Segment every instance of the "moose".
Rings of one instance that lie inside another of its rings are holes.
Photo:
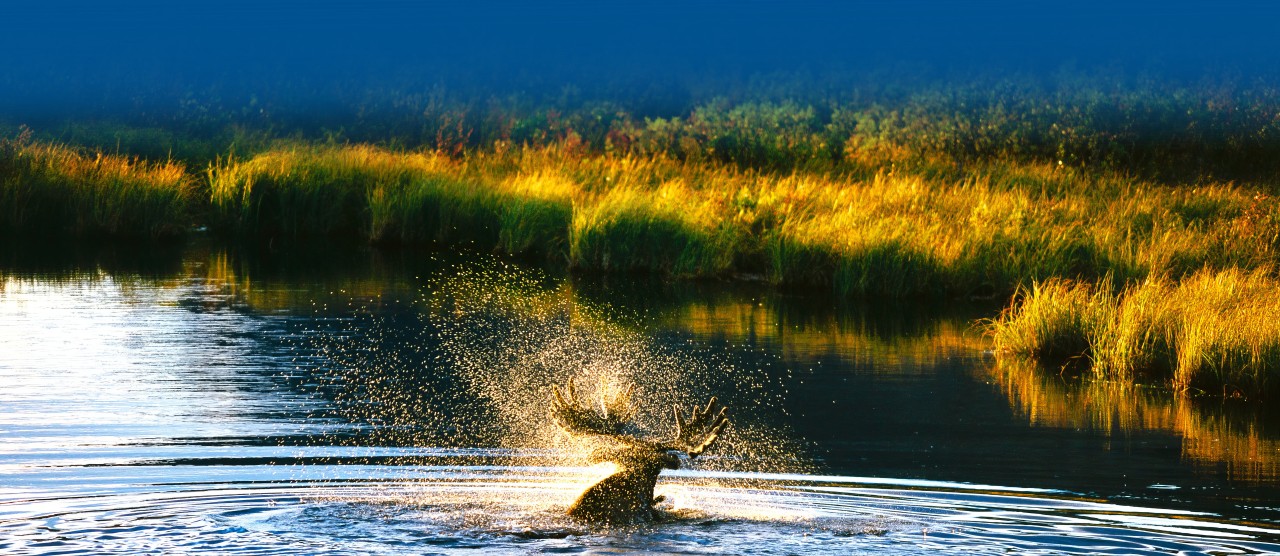
[[[610,525],[628,525],[651,522],[659,518],[662,514],[654,507],[664,499],[653,495],[657,479],[663,469],[677,469],[681,466],[680,452],[691,458],[698,457],[713,444],[728,424],[727,409],[719,406],[714,396],[705,407],[695,407],[686,421],[678,405],[673,407],[676,428],[673,440],[659,441],[641,438],[624,432],[631,424],[635,412],[630,402],[633,385],[620,394],[605,397],[603,393],[594,408],[580,400],[571,380],[563,390],[553,386],[551,405],[551,417],[563,431],[573,436],[592,440],[598,446],[590,454],[589,460],[593,463],[610,462],[616,465],[616,471],[587,488],[568,509],[567,514],[577,521]]]

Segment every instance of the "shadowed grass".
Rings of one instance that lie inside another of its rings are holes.
[[[82,153],[69,147],[44,143],[31,143],[22,138],[0,141],[0,229],[23,235],[80,236],[99,235],[160,238],[181,234],[191,223],[192,180],[182,165],[170,162],[152,163],[121,156]]]
[[[270,150],[243,161],[222,161],[208,169],[212,203],[218,224],[227,231],[264,238],[294,240],[318,237],[355,238],[378,242],[464,244],[516,253],[538,253],[554,258],[565,258],[570,214],[569,199],[543,179],[515,174],[502,177],[437,153],[395,152],[364,145],[336,147],[293,147]]]
[[[586,196],[576,209],[570,236],[570,256],[574,267],[604,270],[653,270],[676,276],[713,276],[727,273],[732,268],[737,229],[717,223],[719,212],[714,199],[701,198],[679,179],[664,183],[652,192],[625,186],[615,188],[598,195]]]
[[[1036,285],[989,325],[997,353],[1024,357],[1050,362],[1077,355],[1089,356],[1094,374],[1102,378],[1130,381],[1142,379],[1164,380],[1178,390],[1195,389],[1227,395],[1275,395],[1280,382],[1280,282],[1265,271],[1248,272],[1232,268],[1221,271],[1203,270],[1178,283],[1166,278],[1155,278],[1113,294],[1107,286],[1052,280]]]

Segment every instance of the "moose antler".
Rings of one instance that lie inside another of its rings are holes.
[[[616,436],[622,434],[624,428],[629,425],[634,412],[630,405],[630,398],[634,385],[629,386],[625,391],[607,397],[601,388],[597,407],[590,407],[579,400],[573,381],[569,380],[563,392],[559,387],[553,387],[551,415],[554,421],[567,432],[575,434],[595,434]]]
[[[695,406],[688,421],[683,418],[679,406],[672,406],[677,426],[675,438],[672,443],[674,449],[684,451],[691,457],[697,457],[713,444],[728,422],[726,407],[719,407],[716,398],[712,397],[705,408],[701,409]]]

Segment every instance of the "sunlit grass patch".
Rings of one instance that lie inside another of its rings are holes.
[[[1221,271],[1203,270],[1179,282],[1164,277],[1151,279],[1114,294],[1104,285],[1053,280],[1035,285],[989,326],[997,352],[1052,362],[1074,356],[1088,356],[1096,376],[1130,381],[1144,379],[1164,380],[1178,390],[1192,389],[1227,395],[1272,395],[1280,384],[1280,282],[1265,270],[1245,271],[1233,268]]]
[[[1179,286],[1174,296],[1174,306],[1180,309],[1180,318],[1174,334],[1177,363],[1173,378],[1176,386],[1213,390],[1221,386],[1228,395],[1234,389],[1252,392],[1267,389],[1274,390],[1280,381],[1280,283],[1267,273],[1256,271],[1248,273],[1232,269],[1217,273],[1201,272]]]
[[[386,237],[396,231],[406,236],[414,232],[397,228],[404,215],[396,211],[413,210],[415,201],[430,198],[447,162],[438,156],[415,153],[395,153],[367,146],[331,147],[296,146],[269,150],[244,161],[229,160],[212,165],[208,172],[212,205],[219,223],[226,228],[267,237],[295,238],[311,236]]]
[[[16,140],[0,141],[0,228],[24,234],[90,236],[98,235],[158,238],[181,234],[190,224],[193,181],[182,165],[172,162],[153,163],[123,156],[87,153],[65,146],[47,143],[33,143],[22,137]]]
[[[1057,279],[1034,284],[1017,295],[1014,302],[990,327],[995,351],[1039,360],[1062,361],[1073,359],[1091,358],[1101,342],[1101,337],[1114,318],[1115,304],[1108,292],[1100,286]]]

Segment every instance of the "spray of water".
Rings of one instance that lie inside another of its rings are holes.
[[[322,385],[343,419],[358,426],[344,438],[327,438],[323,441],[363,446],[457,449],[449,454],[448,464],[496,466],[510,470],[512,482],[496,496],[507,507],[531,510],[517,498],[538,499],[532,507],[552,511],[565,506],[587,485],[610,472],[605,464],[582,471],[593,445],[563,433],[549,416],[552,388],[573,382],[582,398],[607,408],[611,400],[626,394],[631,415],[628,435],[668,440],[674,432],[673,405],[684,412],[716,395],[730,410],[732,425],[711,450],[696,461],[695,470],[809,472],[807,449],[785,429],[781,377],[756,352],[745,358],[726,345],[710,346],[691,338],[666,336],[646,330],[620,308],[594,305],[576,299],[571,284],[552,280],[535,271],[493,261],[466,264],[425,281],[415,300],[378,300],[355,308],[333,332],[317,335],[322,341]],[[477,504],[476,492],[423,484],[431,515],[439,514],[439,501],[460,496]],[[407,470],[444,461],[413,452],[376,462],[398,464]],[[728,481],[698,480],[696,476],[658,489],[687,494],[689,484],[732,489]],[[529,486],[528,468],[566,470],[565,477],[537,479],[538,489],[512,488],[517,484]],[[731,514],[754,515],[756,511],[742,507]],[[677,507],[692,496],[673,496]]]
[[[714,469],[789,471],[806,470],[803,447],[779,424],[783,389],[765,370],[735,362],[733,353],[712,350],[689,338],[658,338],[639,328],[618,323],[644,319],[612,317],[621,309],[595,306],[576,300],[568,283],[552,287],[536,272],[507,265],[464,268],[430,285],[424,301],[438,320],[440,344],[446,361],[467,388],[493,412],[494,422],[480,424],[491,430],[496,444],[512,448],[552,447],[559,453],[579,453],[547,415],[552,387],[574,382],[583,398],[601,406],[626,392],[632,413],[630,434],[655,438],[669,438],[674,432],[673,406],[685,411],[715,395],[731,410],[734,425],[705,460]]]

